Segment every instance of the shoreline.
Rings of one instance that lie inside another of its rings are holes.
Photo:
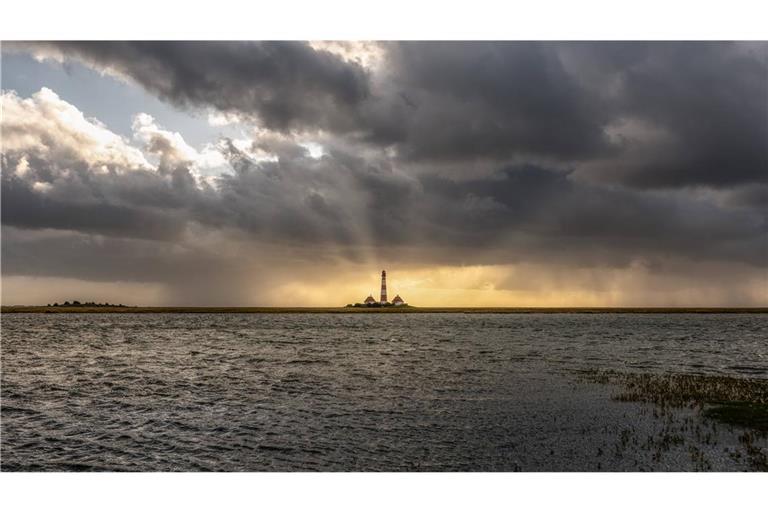
[[[9,306],[1,306],[0,310],[2,314],[28,313],[47,314],[97,313],[126,314],[176,313],[205,314],[417,314],[440,313],[471,314],[613,314],[620,313],[629,314],[768,314],[768,307],[740,308],[702,308],[628,307],[624,308],[556,307],[529,308],[521,307],[431,307],[383,308],[319,307],[159,307],[129,306],[123,307]]]

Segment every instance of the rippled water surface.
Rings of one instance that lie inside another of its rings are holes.
[[[278,471],[287,470],[322,470],[453,471],[691,469],[687,458],[671,455],[663,461],[651,461],[640,452],[620,457],[604,455],[602,447],[628,425],[640,430],[654,428],[638,404],[615,403],[606,388],[577,381],[573,369],[612,369],[621,371],[695,373],[768,378],[768,315],[646,314],[412,314],[408,315],[346,314],[62,314],[9,314],[2,317],[2,470]],[[714,469],[737,469],[732,460],[713,454]]]

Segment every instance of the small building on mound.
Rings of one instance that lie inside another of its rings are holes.
[[[406,304],[404,300],[398,295],[395,295],[397,296],[393,299],[392,304],[395,306],[399,306],[404,305]]]
[[[368,305],[376,303],[376,300],[371,296],[373,295],[369,295],[364,301],[364,304]]]

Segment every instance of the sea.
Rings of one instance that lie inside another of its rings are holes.
[[[768,380],[768,314],[477,314],[455,313],[395,314],[11,314],[2,316],[0,470],[5,471],[462,471],[749,471],[746,457],[736,456],[743,433],[738,427],[720,428],[696,449],[705,455],[692,457],[692,439],[662,452],[627,443],[625,431],[642,441],[663,434],[664,425],[649,405],[615,400],[616,388],[579,378],[584,371],[718,375]],[[698,422],[696,411],[681,410],[681,422]]]

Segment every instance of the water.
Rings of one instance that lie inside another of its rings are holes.
[[[690,470],[692,462],[683,450],[656,461],[639,450],[618,456],[609,452],[617,436],[630,425],[642,434],[658,428],[645,406],[611,401],[611,389],[574,378],[574,369],[610,369],[622,371],[694,373],[768,378],[768,315],[504,314],[414,314],[410,315],[340,314],[69,314],[65,315],[9,314],[2,317],[2,470],[7,471],[111,470],[116,471],[389,471]],[[718,449],[708,451],[714,470],[746,469]],[[737,431],[721,429],[718,435],[722,446],[737,446]]]

